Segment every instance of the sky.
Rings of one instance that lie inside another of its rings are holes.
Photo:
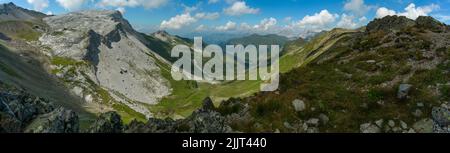
[[[374,19],[383,17],[387,15],[401,15],[415,20],[418,16],[427,15],[432,16],[445,23],[450,24],[450,0],[201,0],[12,0],[0,0],[1,3],[12,2],[19,6],[49,14],[57,15],[75,11],[98,9],[108,9],[121,11],[134,28],[142,32],[153,32],[159,30],[165,30],[172,34],[183,35],[194,33],[250,33],[269,34],[273,33],[293,37],[306,37],[314,33],[338,27],[351,29],[363,26]]]

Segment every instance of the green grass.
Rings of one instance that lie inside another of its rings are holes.
[[[0,31],[10,37],[17,39],[22,39],[28,41],[37,41],[41,35],[41,33],[33,29],[33,26],[37,25],[38,26],[43,26],[43,25],[39,23],[35,23],[27,21],[2,21],[4,22],[0,22]]]
[[[0,71],[2,71],[9,75],[17,78],[21,78],[21,76],[13,69],[12,69],[5,64],[0,61]]]

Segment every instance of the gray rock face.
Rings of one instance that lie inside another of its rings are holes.
[[[155,104],[163,97],[171,93],[168,81],[162,77],[159,66],[155,63],[161,58],[144,45],[145,41],[139,33],[137,33],[118,11],[84,11],[82,12],[76,12],[63,15],[44,18],[44,21],[49,25],[51,30],[39,39],[42,44],[51,48],[53,56],[65,57],[79,61],[87,61],[91,66],[83,67],[75,66],[75,70],[86,75],[78,74],[75,81],[83,82],[87,84],[86,80],[91,80],[97,85],[105,89],[118,101],[120,101],[137,111],[150,117],[150,113],[147,109],[136,102],[151,104]]]
[[[408,84],[401,84],[399,87],[397,95],[397,98],[401,100],[406,100],[408,97],[408,95],[412,87],[412,85]]]

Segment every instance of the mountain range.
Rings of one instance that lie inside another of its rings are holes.
[[[98,133],[171,132],[219,133],[228,132],[360,132],[367,133],[390,132],[448,132],[450,121],[449,101],[450,27],[430,17],[421,16],[415,20],[400,16],[389,16],[371,21],[367,26],[353,30],[338,28],[320,33],[307,40],[300,38],[294,40],[276,35],[260,35],[256,34],[227,40],[228,44],[275,44],[283,46],[283,53],[280,59],[281,79],[279,90],[272,92],[259,92],[261,81],[233,81],[216,83],[172,80],[170,73],[171,63],[177,60],[170,56],[171,47],[180,44],[192,46],[193,41],[161,31],[149,34],[137,33],[119,11],[83,11],[53,16],[21,8],[11,3],[0,5],[0,132],[62,133],[81,132]]]

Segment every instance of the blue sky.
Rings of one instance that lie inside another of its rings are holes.
[[[1,3],[13,2],[22,7],[56,15],[74,11],[90,9],[115,9],[123,11],[125,16],[132,24],[137,29],[144,32],[150,32],[163,29],[175,34],[202,33],[220,32],[239,33],[245,32],[250,33],[276,33],[292,37],[305,36],[311,33],[336,27],[349,28],[356,28],[364,25],[375,18],[382,17],[386,15],[402,15],[414,19],[421,15],[430,15],[448,24],[450,23],[450,0],[324,0],[320,1],[306,0],[12,0],[0,0]]]

